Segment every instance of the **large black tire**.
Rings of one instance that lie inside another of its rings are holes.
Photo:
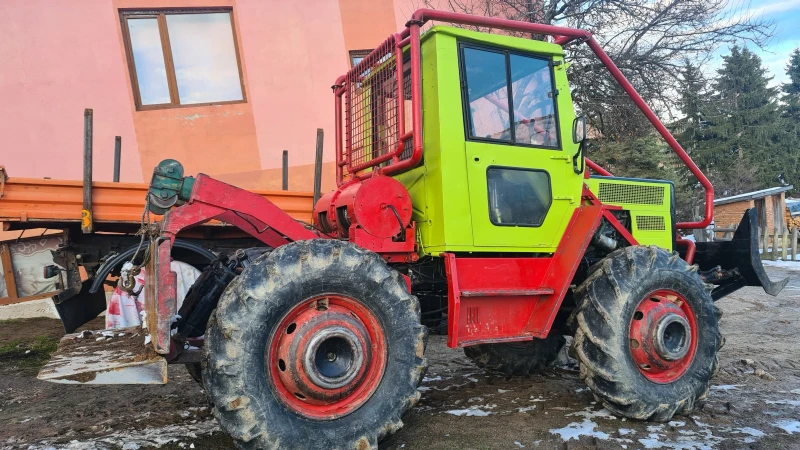
[[[418,384],[426,367],[424,356],[427,329],[420,324],[420,310],[417,298],[409,294],[402,276],[387,266],[381,257],[346,242],[319,239],[297,242],[285,245],[258,259],[229,285],[209,323],[206,334],[207,363],[202,373],[206,389],[215,407],[214,414],[223,429],[234,438],[237,447],[244,449],[376,449],[379,440],[402,427],[401,415],[419,401]],[[276,329],[293,308],[310,298],[337,294],[356,299],[374,315],[382,328],[387,351],[384,373],[374,392],[361,406],[345,415],[327,420],[304,417],[279,399],[275,378],[270,373],[266,354],[276,333],[290,332]]]
[[[550,334],[547,338],[515,343],[487,344],[482,344],[464,348],[465,355],[481,368],[508,376],[523,376],[541,372],[553,365],[565,343],[565,339],[562,335]]]
[[[589,276],[575,291],[577,307],[570,320],[576,329],[571,352],[580,362],[580,376],[606,408],[616,414],[639,420],[668,421],[676,414],[688,414],[707,394],[711,379],[718,367],[718,350],[723,342],[718,326],[718,311],[715,307],[707,286],[697,274],[697,267],[688,264],[675,253],[671,254],[657,247],[632,246],[614,252],[593,267]],[[630,338],[630,329],[635,314],[640,303],[654,292],[665,288],[682,296],[693,312],[696,324],[692,331],[697,339],[694,357],[685,361],[685,372],[668,382],[656,382],[645,376],[634,360],[632,346],[639,347]]]

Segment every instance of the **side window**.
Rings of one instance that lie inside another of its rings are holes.
[[[538,147],[559,148],[560,144],[555,103],[555,91],[548,59],[529,56],[498,50],[488,50],[462,46],[462,71],[468,139],[487,140]]]
[[[549,175],[545,171],[523,169],[491,167],[487,170],[487,176],[490,220],[494,225],[507,226],[540,226],[543,222],[551,202],[551,196]]]
[[[549,64],[547,60],[511,54],[510,60],[513,100],[513,112],[515,123],[515,142],[530,145],[550,147],[559,147],[559,140],[555,110],[553,83]]]
[[[505,54],[466,47],[463,52],[467,94],[469,110],[469,134],[471,138],[511,141],[508,99],[507,76],[505,58]]]

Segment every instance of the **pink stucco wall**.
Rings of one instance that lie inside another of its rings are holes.
[[[119,20],[108,2],[93,0],[54,1],[50,0],[3,0],[0,18],[0,134],[0,164],[5,165],[10,175],[20,177],[44,177],[78,179],[82,176],[83,126],[83,109],[89,107],[94,109],[94,173],[97,180],[112,181],[114,136],[122,136],[122,181],[143,181],[137,144],[128,97],[129,87],[126,79],[124,58],[116,38]]]
[[[350,68],[348,51],[371,48],[402,27],[411,12],[423,2],[415,0],[315,0],[310,2],[245,0],[3,0],[0,21],[0,163],[6,166],[11,176],[79,179],[82,175],[82,132],[83,108],[94,108],[94,171],[96,180],[111,180],[114,136],[123,136],[122,181],[148,181],[152,166],[162,158],[173,157],[184,162],[189,173],[203,171],[252,188],[277,186],[282,150],[290,150],[290,189],[311,189],[316,128],[325,129],[325,186],[331,186],[334,154],[333,97],[330,88],[336,78]],[[247,100],[244,104],[136,111],[120,28],[118,8],[197,7],[202,6],[232,6]]]

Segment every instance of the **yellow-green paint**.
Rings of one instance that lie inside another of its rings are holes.
[[[673,196],[674,186],[668,181],[631,179],[608,177],[593,177],[585,181],[590,190],[605,204],[616,205],[630,212],[632,234],[639,244],[646,245],[655,245],[673,251],[674,226],[672,213],[673,209]]]
[[[442,252],[524,252],[553,253],[575,208],[579,205],[584,174],[573,173],[572,158],[579,146],[572,142],[571,129],[575,115],[568,85],[561,46],[528,39],[481,33],[450,27],[433,27],[424,34],[422,41],[423,121],[424,159],[420,167],[396,176],[409,190],[414,206],[413,220],[418,223],[421,255],[437,255]],[[549,58],[562,64],[554,66],[554,81],[559,93],[556,98],[558,111],[561,149],[535,148],[465,140],[458,46],[459,42],[479,43],[488,46],[495,46]],[[491,165],[545,170],[549,174],[553,199],[543,224],[538,227],[497,226],[490,223],[486,171]]]

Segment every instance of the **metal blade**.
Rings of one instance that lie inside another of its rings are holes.
[[[38,379],[57,383],[80,384],[165,384],[167,380],[167,361],[160,355],[154,351],[151,345],[145,345],[145,333],[139,326],[121,329],[111,330],[88,331],[67,335],[62,338],[57,351],[48,363],[39,371]]]

